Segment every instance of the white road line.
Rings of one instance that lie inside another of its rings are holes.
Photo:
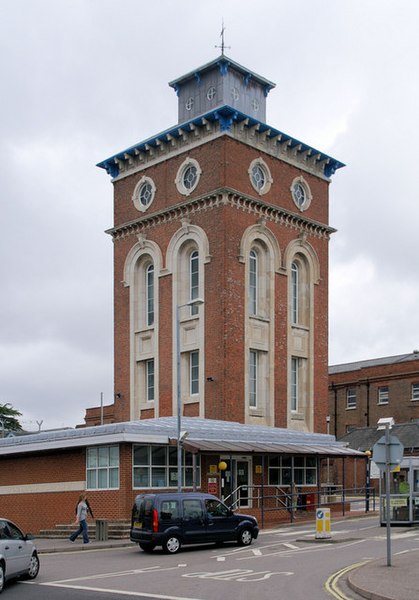
[[[110,589],[98,588],[86,586],[79,586],[66,584],[52,583],[42,583],[37,585],[52,587],[63,588],[76,590],[93,591],[110,594],[117,595],[122,595],[139,597],[148,598],[153,598],[161,600],[204,600],[201,598],[183,597],[167,595],[149,593],[133,591],[123,591],[119,589]]]

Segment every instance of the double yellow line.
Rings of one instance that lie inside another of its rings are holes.
[[[326,591],[339,600],[353,600],[345,594],[339,589],[338,584],[339,581],[345,574],[363,565],[370,561],[364,561],[346,567],[340,570],[329,577],[326,582],[324,588],[325,586]]]

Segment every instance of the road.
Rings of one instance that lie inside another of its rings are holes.
[[[6,591],[8,600],[21,599],[25,591],[31,600],[102,599],[135,597],[144,599],[177,600],[217,600],[228,598],[234,600],[273,600],[323,600],[332,597],[325,587],[332,576],[345,567],[386,555],[386,529],[378,526],[377,517],[332,522],[332,540],[314,540],[314,524],[301,524],[263,532],[251,546],[244,548],[231,543],[223,546],[184,547],[178,555],[166,555],[157,549],[151,554],[145,554],[136,546],[112,549],[42,555],[40,576],[34,582],[9,584]],[[392,552],[396,553],[419,548],[419,532],[414,528],[393,528],[392,533]],[[357,599],[357,595],[347,590],[342,578],[341,586],[347,597]]]

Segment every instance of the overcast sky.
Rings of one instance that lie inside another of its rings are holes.
[[[226,55],[277,84],[268,97],[267,123],[347,164],[334,175],[330,189],[330,224],[338,230],[330,244],[330,364],[408,353],[419,347],[418,195],[419,78],[419,2],[415,0],[227,0],[155,0],[0,0],[0,138],[1,188],[0,403],[10,403],[24,414],[21,420],[25,428],[72,426],[83,422],[85,408],[98,405],[103,391],[105,405],[113,401],[112,241],[103,231],[112,225],[112,187],[109,176],[94,164],[177,123],[177,97],[166,83],[217,57],[222,18],[226,27]]]

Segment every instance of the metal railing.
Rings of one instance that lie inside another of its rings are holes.
[[[330,486],[326,488],[316,488],[312,492],[302,491],[288,492],[277,486],[243,485],[238,487],[222,500],[233,510],[241,508],[256,509],[261,513],[262,528],[268,512],[272,521],[272,514],[277,514],[279,520],[292,522],[305,517],[309,511],[313,511],[320,507],[329,507],[336,513],[345,514],[352,511],[362,512],[377,511],[376,490],[372,487],[350,488],[345,488],[338,486]]]

